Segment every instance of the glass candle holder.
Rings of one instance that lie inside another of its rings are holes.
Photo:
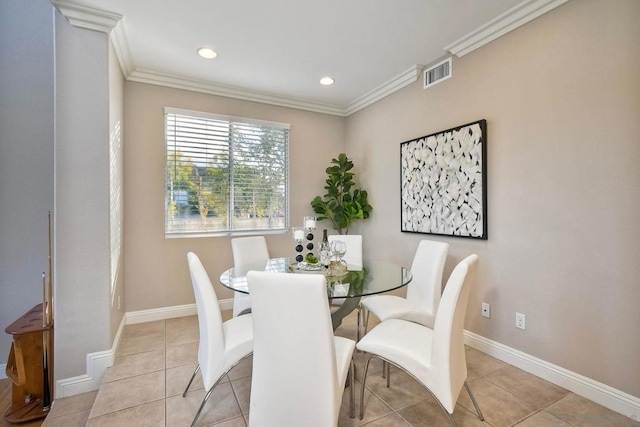
[[[315,230],[316,226],[316,217],[312,216],[305,216],[303,219],[303,228],[309,232]]]

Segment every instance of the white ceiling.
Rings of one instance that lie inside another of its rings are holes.
[[[93,16],[96,20],[113,19],[114,30],[108,27],[126,77],[131,80],[148,82],[330,113],[346,115],[416,80],[423,65],[429,65],[453,52],[461,56],[469,43],[483,44],[568,0],[234,0],[51,0],[75,26],[73,16]],[[219,56],[207,61],[196,54],[196,49],[203,46],[214,48]],[[318,79],[327,75],[336,79],[333,86],[321,86]]]

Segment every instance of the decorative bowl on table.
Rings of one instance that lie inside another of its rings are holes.
[[[332,275],[339,275],[346,274],[348,270],[347,265],[347,263],[343,260],[333,260],[329,262],[328,272]]]
[[[322,270],[322,266],[319,262],[317,263],[309,263],[305,261],[300,262],[295,262],[290,264],[288,268],[292,271],[303,272],[313,272]]]

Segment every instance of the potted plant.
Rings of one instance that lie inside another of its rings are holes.
[[[331,221],[333,228],[340,234],[347,234],[352,223],[358,220],[368,218],[372,209],[367,200],[367,192],[359,188],[355,188],[356,184],[353,179],[355,175],[351,170],[354,166],[353,162],[342,152],[337,158],[332,159],[331,163],[335,165],[326,168],[327,177],[325,188],[327,192],[323,198],[317,196],[311,201],[311,205],[317,215],[317,221],[327,220]]]

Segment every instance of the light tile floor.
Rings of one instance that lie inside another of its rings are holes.
[[[198,326],[196,316],[126,326],[116,356],[116,362],[106,373],[99,391],[57,400],[43,426],[47,427],[102,426],[189,426],[204,395],[201,378],[195,381],[186,397],[181,395],[197,363]],[[485,417],[484,424],[477,418],[468,395],[463,389],[454,412],[454,418],[459,426],[527,427],[564,426],[640,426],[632,420],[532,375],[471,348],[467,348],[468,381]],[[363,420],[348,418],[348,392],[344,395],[338,426],[392,427],[397,426],[449,426],[448,420],[436,403],[418,383],[403,372],[392,367],[390,389],[381,377],[381,363],[375,359],[371,364],[365,391],[365,415]],[[247,426],[251,377],[251,358],[248,358],[231,371],[211,396],[198,422],[198,426],[235,427]],[[335,333],[355,339],[355,315],[348,317]],[[366,355],[356,352],[357,375],[356,402],[360,399],[360,379]],[[224,311],[223,318],[231,317],[231,311]]]

